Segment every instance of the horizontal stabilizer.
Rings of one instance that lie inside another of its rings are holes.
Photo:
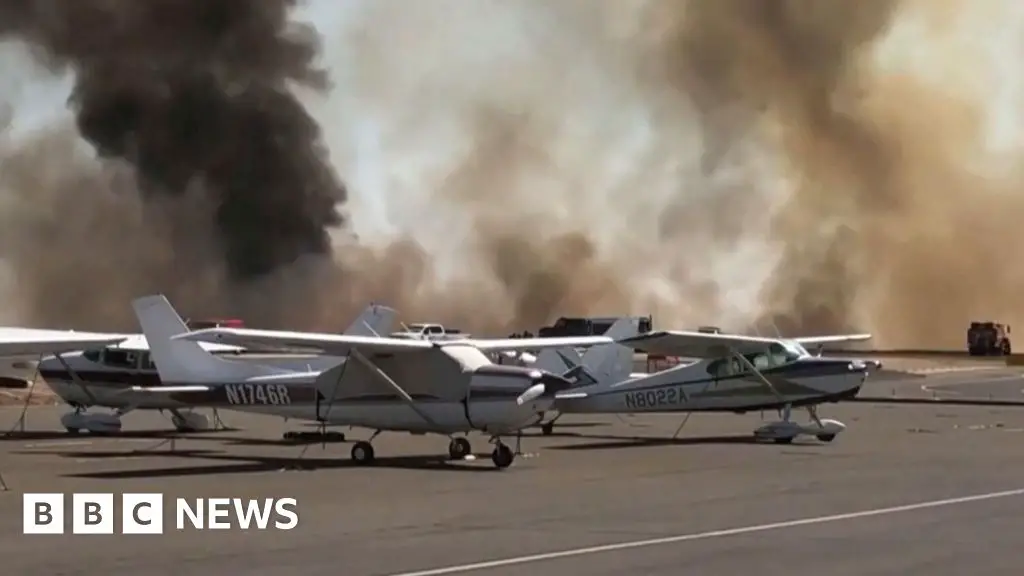
[[[872,338],[872,334],[848,334],[846,335],[831,335],[793,338],[792,340],[797,342],[805,346],[809,346],[851,342],[866,341]]]

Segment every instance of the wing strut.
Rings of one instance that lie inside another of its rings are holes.
[[[98,401],[91,391],[79,377],[77,374],[65,360],[60,353],[55,353],[54,356],[68,372],[69,376],[75,384],[79,386],[92,404],[93,405],[98,405]]]
[[[781,403],[788,404],[786,399],[778,390],[771,381],[767,379],[759,369],[748,359],[733,348],[730,348],[730,352],[733,356],[735,358],[747,367],[756,378],[762,382]]]
[[[379,380],[390,388],[404,400],[416,414],[422,418],[426,423],[438,429],[437,423],[432,420],[426,413],[421,410],[414,399],[396,382],[375,364],[367,358],[360,352],[354,348],[349,352],[349,357],[355,360],[368,369]]]

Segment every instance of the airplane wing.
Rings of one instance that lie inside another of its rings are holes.
[[[804,346],[815,346],[840,343],[866,341],[872,338],[872,334],[849,334],[845,335],[832,335],[808,337],[803,337],[792,338],[790,339]]]
[[[616,341],[620,344],[651,355],[675,356],[700,359],[724,357],[734,354],[748,354],[767,351],[772,345],[781,343],[780,339],[749,336],[683,331],[658,331]]]
[[[583,336],[577,337],[524,338],[504,339],[465,339],[440,342],[441,345],[471,345],[485,352],[499,352],[529,350],[540,350],[552,348],[579,348],[614,343],[614,339],[606,336]]]
[[[0,327],[0,356],[39,355],[57,354],[97,347],[101,347],[119,343],[129,339],[127,335],[117,334],[22,328],[18,327]]]
[[[352,335],[265,330],[221,327],[200,330],[176,336],[172,339],[184,339],[199,342],[208,342],[246,346],[273,346],[316,350],[325,354],[344,356],[355,350],[367,355],[390,354],[408,352],[420,352],[435,348],[435,343],[423,340]]]
[[[611,343],[611,338],[598,336],[582,337],[516,339],[477,340],[473,339],[435,341],[397,338],[282,331],[278,331],[223,327],[206,329],[179,335],[175,339],[186,339],[201,342],[211,342],[244,346],[272,345],[293,348],[304,348],[316,350],[332,355],[346,355],[354,349],[369,355],[424,351],[443,346],[462,345],[473,346],[485,352],[494,352],[566,347],[577,347]]]

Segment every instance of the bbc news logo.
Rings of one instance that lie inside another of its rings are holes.
[[[296,498],[243,499],[239,498],[174,498],[175,529],[220,530],[290,530],[296,528],[299,522]],[[66,495],[62,493],[25,493],[23,497],[23,534],[65,534],[66,521],[70,518],[71,534],[114,534],[117,515],[114,493],[72,493],[70,511],[65,508]],[[120,496],[120,534],[163,534],[165,526],[164,515],[164,495],[157,493],[125,493]]]

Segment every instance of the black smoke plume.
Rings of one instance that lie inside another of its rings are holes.
[[[177,274],[196,274],[216,268],[224,279],[210,299],[241,313],[255,306],[266,321],[276,322],[286,308],[309,302],[308,288],[294,289],[294,285],[315,283],[291,280],[289,290],[273,292],[265,279],[283,271],[312,270],[309,260],[330,262],[329,230],[344,224],[336,206],[346,199],[346,189],[328,163],[318,127],[291,90],[296,86],[322,91],[329,84],[325,73],[314,65],[320,42],[314,30],[291,23],[289,16],[295,0],[0,0],[0,39],[25,41],[40,61],[55,71],[71,69],[75,82],[69,106],[74,112],[79,133],[102,158],[129,164],[134,170],[133,193],[140,199],[154,234],[166,228]],[[171,291],[188,282],[178,276],[169,287],[153,278],[132,283],[133,289]],[[263,286],[239,305],[233,296],[252,286]],[[81,189],[80,202],[96,202],[96,190]],[[208,241],[197,241],[204,229],[213,230]],[[144,271],[124,268],[122,275],[138,275]],[[168,281],[176,274],[157,271]]]

